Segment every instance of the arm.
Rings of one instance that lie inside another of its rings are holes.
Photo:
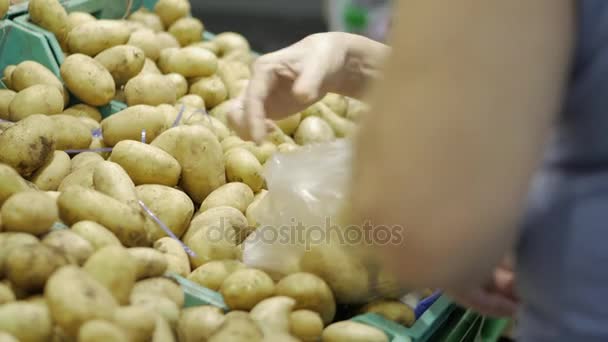
[[[357,222],[369,220],[374,224],[400,225],[405,228],[402,244],[381,247],[380,255],[407,286],[457,287],[484,280],[515,240],[517,224],[530,177],[539,162],[551,123],[559,110],[572,52],[574,29],[574,5],[572,0],[502,1],[469,0],[457,1],[425,0],[403,0],[398,2],[398,23],[392,39],[393,54],[386,66],[384,81],[375,87],[370,95],[372,108],[378,115],[366,117],[358,137],[352,200]]]

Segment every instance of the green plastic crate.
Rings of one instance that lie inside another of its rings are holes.
[[[41,34],[18,25],[9,20],[0,21],[0,69],[2,70],[9,65],[15,65],[25,60],[34,60],[45,66],[56,75],[59,76],[59,65],[54,57],[53,53],[47,42],[46,38]]]
[[[497,342],[500,338],[510,323],[510,319],[497,319],[485,317],[470,310],[466,310],[460,307],[454,310],[443,326],[433,335],[431,341],[444,342]]]
[[[404,342],[408,341],[417,342],[431,341],[430,338],[441,326],[450,315],[450,314],[456,307],[447,297],[442,296],[431,306],[427,310],[415,323],[410,329],[394,322],[388,320],[379,315],[371,313],[355,317],[351,320],[373,326],[385,332],[389,338],[391,342]]]

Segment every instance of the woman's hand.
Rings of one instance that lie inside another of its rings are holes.
[[[376,75],[378,66],[388,52],[388,48],[384,45],[360,36],[345,33],[332,32],[312,35],[289,47],[260,57],[254,65],[251,79],[247,88],[237,100],[229,118],[231,126],[244,138],[259,141],[266,135],[265,119],[279,119],[301,111],[322,98],[329,91],[357,98],[362,92],[368,80]]]

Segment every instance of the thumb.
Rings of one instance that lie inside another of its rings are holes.
[[[327,67],[325,63],[320,63],[312,58],[305,65],[299,76],[294,83],[292,90],[293,94],[300,102],[305,104],[313,102],[318,99],[327,71]]]

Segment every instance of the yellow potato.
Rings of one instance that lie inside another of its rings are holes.
[[[189,46],[194,47],[203,48],[208,50],[212,52],[217,56],[218,55],[220,50],[219,47],[216,42],[212,41],[204,41],[200,42],[197,42],[189,45]]]
[[[361,313],[374,313],[384,317],[386,319],[398,323],[407,327],[411,327],[415,322],[416,319],[414,311],[411,307],[397,300],[377,300],[367,304],[361,309]]]
[[[144,74],[133,78],[126,83],[125,92],[128,106],[133,106],[141,104],[155,106],[162,104],[174,104],[176,100],[176,90],[173,82],[164,75],[148,74]]]
[[[263,168],[258,159],[249,151],[241,147],[237,147],[229,150],[225,155],[226,171],[226,177],[229,182],[242,182],[246,184],[255,192],[257,192],[261,190],[265,182],[262,174],[263,172]]]
[[[54,86],[59,90],[60,90],[64,99],[64,103],[67,104],[69,100],[69,96],[61,81],[57,77],[57,76],[44,66],[34,61],[24,61],[17,65],[11,75],[11,81],[12,89],[16,91],[20,91],[37,84],[44,84]]]
[[[169,68],[169,64],[168,64],[170,56],[174,53],[179,50],[179,43],[176,42],[178,46],[176,47],[173,46],[169,43],[166,48],[162,49],[160,52],[159,57],[157,63],[158,68],[162,71],[162,73],[166,74],[170,73]],[[176,39],[173,36],[169,35],[172,39]],[[159,39],[158,36],[157,39]]]
[[[0,283],[0,306],[7,303],[16,301],[16,297],[14,292],[9,285],[4,283]]]
[[[167,128],[173,127],[176,122],[180,112],[179,111],[179,110],[175,108],[182,105],[177,105],[173,106],[166,104],[162,104],[156,107],[161,112],[162,112],[165,117],[165,124]]]
[[[332,291],[324,280],[313,274],[301,272],[292,274],[280,280],[276,287],[276,294],[280,296],[286,296],[296,300],[295,310],[304,309],[311,310],[319,314],[325,324],[329,324],[334,318],[336,311],[336,303]]]
[[[78,342],[104,342],[108,341],[119,342],[127,342],[129,341],[125,333],[119,326],[104,320],[91,320],[82,325],[78,333]]]
[[[250,51],[250,46],[247,40],[241,35],[237,33],[231,32],[224,32],[217,35],[214,39],[215,44],[219,47],[219,51],[218,55],[223,56],[235,51]]]
[[[129,41],[128,45],[119,45],[108,49],[98,54],[95,59],[109,71],[113,78],[116,86],[121,86],[127,83],[132,78],[139,74],[144,67],[145,59],[145,50],[141,49],[137,44],[133,44]]]
[[[87,131],[91,132],[102,129],[100,123],[88,117],[75,117],[89,130]],[[93,138],[95,138],[96,137],[91,137],[91,143],[93,142]],[[90,143],[89,146],[91,145]]]
[[[242,263],[235,260],[217,260],[208,262],[192,271],[187,278],[190,280],[211,290],[218,291],[226,278],[235,271],[247,267]]]
[[[3,76],[2,81],[6,86],[8,89],[13,90],[12,85],[12,79],[11,81],[12,74],[16,68],[16,66],[14,65],[7,65],[3,71]]]
[[[64,178],[60,184],[57,190],[63,192],[72,187],[78,186],[93,190],[95,189],[93,179],[93,177],[96,166],[100,161],[92,161],[73,171]]]
[[[138,30],[132,33],[131,34],[127,43],[127,44],[131,46],[135,46],[141,49],[145,53],[145,57],[150,59],[154,61],[158,60],[160,54],[161,48],[157,41],[157,36],[155,32],[151,29],[141,29],[143,30]]]
[[[36,244],[24,245],[17,248],[13,248],[7,253],[4,267],[7,279],[18,289],[27,293],[35,293],[42,290],[50,276],[59,268],[69,263],[68,259],[57,249],[38,243]]]
[[[227,117],[228,113],[232,110],[232,106],[234,105],[234,102],[230,101],[227,101],[223,102],[217,106],[210,110],[209,114],[214,117],[221,121],[224,125],[229,125]]]
[[[181,167],[175,158],[166,152],[154,146],[141,143],[136,141],[124,140],[115,145],[109,160],[122,166],[136,185],[145,184],[157,184],[169,186],[177,186],[181,172]]]
[[[156,322],[154,331],[151,342],[176,342],[173,330],[175,329],[170,325],[170,322],[165,318],[157,315]]]
[[[230,150],[237,147],[241,147],[247,143],[239,137],[237,136],[230,136],[223,140],[222,139],[221,145],[224,153],[225,153]]]
[[[268,191],[263,189],[255,195],[253,200],[249,206],[247,208],[245,212],[246,216],[248,222],[250,227],[257,227],[258,225],[256,213],[257,208],[268,192]]]
[[[53,86],[41,84],[28,87],[15,95],[9,106],[9,119],[12,121],[19,121],[33,114],[57,114],[62,112],[64,103],[62,94],[60,90]],[[44,101],[39,101],[40,97],[46,100]]]
[[[15,194],[6,200],[1,210],[3,229],[9,231],[29,233],[33,235],[41,235],[48,232],[56,221],[58,221],[58,211],[56,202],[53,198],[42,192],[27,191]]]
[[[82,266],[94,252],[93,245],[85,239],[70,229],[54,230],[48,234],[42,239],[42,243],[56,249],[66,256],[69,261]]]
[[[170,279],[162,277],[157,277],[143,280],[136,283],[132,291],[131,296],[132,301],[141,296],[154,295],[154,296],[167,298],[177,305],[178,308],[183,308],[185,299],[183,290],[179,284]]]
[[[356,132],[357,126],[355,123],[337,114],[333,111],[327,106],[323,103],[318,103],[319,109],[320,117],[328,123],[335,133],[336,136],[340,138],[347,137],[352,135]]]
[[[149,58],[146,58],[142,69],[138,75],[149,74],[158,74],[158,75],[162,74],[155,62]]]
[[[180,46],[179,42],[177,40],[174,36],[167,32],[159,32],[156,38],[158,43],[161,47],[161,52],[168,48],[179,48]]]
[[[56,138],[56,149],[60,150],[77,149],[84,149],[88,148],[92,140],[91,131],[79,118],[67,115],[59,114],[48,117],[53,121],[55,138]]]
[[[134,184],[124,169],[118,164],[108,161],[104,161],[96,164],[93,175],[93,182],[95,190],[96,190],[114,198],[131,207],[136,212],[140,210]]]
[[[182,174],[180,185],[190,196],[195,203],[201,203],[208,194],[226,182],[225,170],[222,153],[221,146],[216,137],[210,130],[200,126],[179,126],[170,129],[164,132],[153,141],[151,145],[161,148],[170,154],[179,162],[182,167]]]
[[[202,40],[202,35],[204,30],[204,26],[202,22],[198,19],[191,17],[185,17],[177,20],[169,27],[168,32],[175,37],[181,46],[187,46],[193,43],[198,42]]]
[[[11,119],[10,118],[9,113],[9,106],[16,94],[14,91],[7,89],[0,89],[0,119],[7,120]]]
[[[207,230],[208,232],[217,233],[224,239],[232,243],[236,241],[238,243],[245,238],[250,231],[247,220],[244,216],[242,212],[235,208],[227,206],[221,206],[209,209],[199,214],[191,221],[187,231],[183,238],[186,243],[200,230]],[[215,260],[223,260],[220,258],[212,258]]]
[[[153,184],[137,186],[135,189],[137,197],[178,237],[182,236],[190,223],[194,210],[194,205],[188,196],[181,191],[168,186]],[[168,235],[158,225],[156,222],[148,218],[146,221],[146,229],[153,242]]]
[[[220,289],[220,291],[227,305],[233,310],[250,310],[257,304],[263,300],[272,296],[275,292],[275,286],[273,280],[265,273],[259,270],[251,269],[241,269],[234,272],[225,279]]]
[[[369,106],[362,102],[358,100],[351,98],[347,98],[348,102],[347,112],[346,114],[346,118],[352,121],[356,122],[360,121],[361,117],[365,115],[365,114],[369,112]]]
[[[231,61],[221,60],[218,64],[217,73],[225,85],[228,91],[229,98],[236,98],[245,87],[247,81],[251,76],[251,72],[249,67],[247,64],[237,61]]]
[[[0,1],[0,19],[4,17],[8,11],[10,6],[10,1],[8,0],[4,0]]]
[[[69,155],[62,151],[54,151],[53,157],[32,175],[31,180],[40,190],[49,191],[53,191],[57,190],[62,181],[71,172],[71,163]]]
[[[264,336],[263,333],[255,322],[251,319],[247,313],[236,311],[232,311],[225,316],[225,320],[207,341],[212,342],[232,341],[235,342],[256,342],[269,341],[270,337],[268,336]],[[287,342],[292,342],[291,340],[287,339],[283,337],[278,341]],[[234,315],[235,313],[239,313],[239,315]]]
[[[201,96],[190,94],[184,96],[177,100],[176,108],[177,107],[182,104],[188,107],[194,109],[204,109],[206,104],[205,103]]]
[[[388,342],[389,340],[385,333],[378,329],[369,325],[352,321],[340,321],[342,322],[333,323],[324,330],[322,334],[321,340],[325,342],[342,342],[346,341],[359,342]]]
[[[26,191],[30,191],[31,189],[27,182],[11,167],[5,164],[0,163],[0,206],[4,205],[3,204],[8,198],[17,193]]]
[[[146,27],[153,30],[155,32],[160,32],[164,30],[164,26],[159,16],[153,13],[140,9],[129,16],[128,20],[140,23]]]
[[[131,304],[135,306],[142,307],[151,312],[156,314],[156,317],[164,318],[174,330],[180,315],[180,307],[176,303],[165,296],[152,292],[149,293],[143,292],[131,297]]]
[[[75,266],[64,266],[55,272],[48,280],[44,292],[47,303],[54,321],[59,326],[68,334],[72,336],[76,336],[81,325],[88,321],[96,319],[106,320],[111,319],[117,306],[117,302],[109,291],[101,284],[86,272]]]
[[[97,21],[86,22],[73,28],[68,34],[67,43],[70,52],[74,54],[84,54],[93,57],[105,50],[115,46],[125,44],[128,40],[131,33],[127,25],[122,22],[115,20],[95,20]]]
[[[68,15],[67,33],[68,31],[69,33],[72,29],[81,24],[88,22],[96,21],[97,19],[92,15],[86,12],[82,12],[76,11],[74,12],[70,12]]]
[[[290,330],[291,334],[295,336],[304,342],[314,342],[319,341],[323,331],[324,324],[318,313],[310,310],[296,310],[291,313],[289,317]]]
[[[89,221],[81,221],[71,226],[71,230],[89,242],[92,246],[94,250],[98,250],[106,246],[121,246],[121,244],[117,237],[110,231],[106,228],[99,224],[95,222]]]
[[[18,302],[8,303],[0,306],[0,331],[14,336],[14,340],[2,340],[5,341],[42,342],[50,341],[53,327],[53,321],[46,305],[42,305],[20,301]]]
[[[87,117],[92,119],[96,121],[96,122],[100,122],[102,118],[100,111],[95,107],[85,104],[77,104],[63,110],[62,114],[69,115],[77,117]]]
[[[91,163],[95,162],[99,162],[104,160],[102,157],[97,154],[93,152],[83,152],[78,154],[71,159],[71,173]]]
[[[177,99],[178,98],[180,98],[184,96],[188,91],[188,85],[187,81],[182,75],[175,73],[171,73],[165,76],[173,83],[175,90]]]
[[[137,266],[135,261],[123,246],[106,246],[93,253],[83,266],[83,270],[85,271],[110,291],[118,303],[122,305],[128,304],[131,291],[135,283]]]
[[[100,149],[102,149],[110,147],[106,145],[102,137],[93,137],[91,144],[88,149],[99,151],[97,152],[93,152],[99,155],[104,159],[108,158],[110,153],[108,152],[104,152]]]
[[[292,135],[297,129],[301,121],[302,116],[301,113],[297,113],[286,118],[278,121],[276,123],[279,128],[287,135]]]
[[[194,233],[190,235],[188,239],[183,240],[194,252],[196,256],[190,256],[190,262],[193,268],[203,265],[208,262],[215,260],[229,260],[236,259],[238,252],[236,237],[237,234],[234,228],[228,222],[223,226],[202,226]]]
[[[295,141],[300,145],[304,145],[328,142],[334,140],[335,136],[334,132],[328,123],[319,117],[314,116],[310,116],[303,119],[294,135]]]
[[[155,107],[144,105],[137,105],[125,109],[103,120],[102,125],[103,136],[105,144],[109,146],[114,146],[119,142],[123,140],[130,140],[141,141],[142,131],[145,128],[146,142],[150,143],[166,129],[166,119],[162,112]]]
[[[178,338],[180,342],[190,342],[205,341],[221,326],[224,321],[224,314],[220,309],[212,306],[207,305],[184,309],[178,322],[177,331]]]
[[[159,0],[156,4],[154,8],[155,13],[159,16],[165,27],[170,27],[173,23],[179,19],[187,16],[190,12],[190,5],[189,1],[185,0]]]
[[[320,101],[325,105],[333,112],[341,117],[345,117],[348,109],[349,103],[347,98],[341,95],[332,93],[329,93]]]
[[[168,72],[175,72],[180,74],[187,78],[192,77],[205,77],[213,75],[216,71],[218,67],[218,61],[216,56],[208,50],[194,47],[185,47],[170,54],[167,63]]]
[[[59,1],[55,0],[35,0],[29,1],[28,10],[31,21],[41,27],[53,33],[60,42],[65,41],[68,31],[68,15],[66,11]]]
[[[55,147],[55,141],[52,121],[47,116],[41,115],[31,115],[0,134],[0,162],[8,165],[12,167],[23,176],[28,176],[44,165],[48,160],[52,158]]]
[[[145,342],[150,341],[153,334],[156,320],[154,312],[144,307],[130,305],[132,306],[124,306],[117,309],[114,314],[113,323],[120,327],[126,334],[129,342]]]
[[[231,182],[233,183],[228,183],[220,187],[211,193],[201,204],[199,211],[202,212],[214,207],[227,206],[233,207],[244,213],[247,208],[252,202],[254,198],[253,192],[247,184],[239,182]]]
[[[230,136],[230,132],[228,128],[219,120],[201,111],[196,113],[189,113],[185,123],[189,125],[200,125],[205,127],[212,131],[215,134],[219,141],[222,141],[226,138]]]
[[[77,97],[84,102],[93,106],[101,106],[110,102],[115,94],[115,84],[111,74],[101,63],[92,58],[82,54],[72,54],[65,59],[61,67],[61,75],[66,84],[67,88]],[[78,27],[86,25],[84,24]]]
[[[149,244],[144,226],[144,220],[142,214],[125,204],[111,197],[96,191],[76,186],[69,188],[61,194],[58,200],[59,211],[62,221],[69,225],[85,220],[92,221],[99,223],[111,230],[125,246],[130,247],[146,246]]]
[[[191,85],[189,92],[193,94],[199,95],[204,101],[207,109],[211,109],[223,102],[227,99],[228,95],[226,87],[222,81],[217,75],[214,75],[209,77],[201,78]]]
[[[278,146],[284,144],[296,145],[295,141],[289,136],[285,134],[277,127],[276,127],[268,133],[265,139],[270,142]]]
[[[162,237],[154,243],[154,248],[164,254],[164,256],[167,262],[167,271],[186,277],[191,271],[189,260],[187,255],[182,245],[175,239],[167,237]]]
[[[158,277],[163,275],[167,269],[168,263],[163,253],[160,252],[152,248],[140,247],[128,248],[128,252],[136,265],[136,270],[135,274],[137,280],[153,277]]]

